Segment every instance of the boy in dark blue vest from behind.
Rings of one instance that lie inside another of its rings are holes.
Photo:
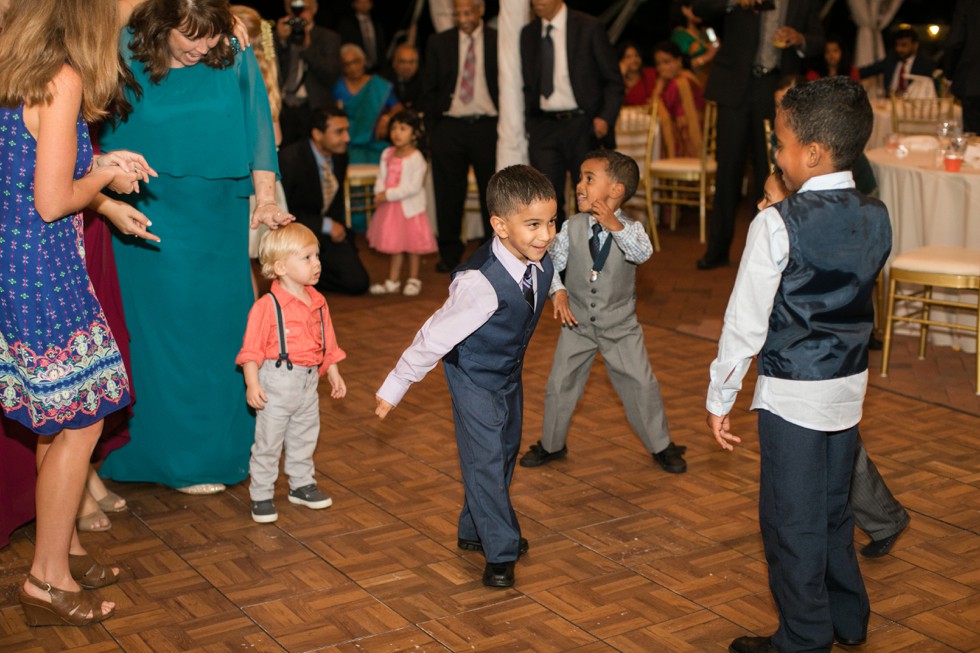
[[[377,393],[376,414],[382,419],[397,405],[412,383],[418,382],[442,359],[452,401],[454,422],[465,496],[458,527],[458,545],[460,549],[483,552],[487,563],[481,580],[488,587],[508,587],[514,584],[514,562],[528,549],[511,503],[509,489],[521,441],[523,400],[522,371],[525,350],[543,309],[554,271],[547,249],[555,237],[557,204],[553,187],[546,177],[529,166],[512,166],[495,173],[487,185],[487,200],[494,236],[454,271],[447,301],[425,323]]]
[[[865,642],[870,607],[853,546],[854,519],[847,501],[867,378],[867,347],[873,319],[872,286],[891,249],[891,229],[885,205],[856,191],[850,168],[860,155],[872,129],[872,110],[862,86],[846,77],[830,77],[789,89],[777,108],[775,131],[777,139],[776,160],[791,196],[761,211],[752,223],[726,316],[717,359],[711,364],[707,402],[708,424],[717,442],[729,452],[742,440],[733,434],[728,416],[752,356],[759,355],[759,373],[752,408],[759,411],[760,469],[760,525],[769,571],[769,583],[779,614],[779,626],[773,637],[739,637],[728,647],[732,653],[830,651],[834,642],[852,646]]]

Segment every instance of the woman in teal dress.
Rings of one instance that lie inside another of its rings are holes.
[[[268,99],[253,51],[241,51],[230,38],[233,20],[227,0],[146,0],[135,11],[121,38],[121,50],[137,84],[126,91],[133,109],[103,131],[101,143],[106,149],[129,145],[154,161],[159,177],[139,194],[125,198],[150,218],[161,243],[153,244],[117,234],[114,245],[125,311],[132,336],[131,352],[135,384],[140,388],[140,399],[134,407],[129,445],[108,455],[100,474],[118,481],[153,481],[196,494],[217,492],[246,478],[255,420],[246,407],[244,382],[234,363],[253,298],[247,252],[250,195],[254,192],[258,202],[250,223],[275,227],[292,218],[275,207],[274,188],[278,168]]]
[[[378,164],[382,153],[390,144],[387,139],[388,121],[401,107],[393,92],[393,86],[384,78],[366,73],[366,58],[363,50],[355,44],[345,44],[340,49],[342,76],[337,80],[333,89],[334,98],[341,104],[350,119],[350,142],[348,148],[349,162],[353,164]]]

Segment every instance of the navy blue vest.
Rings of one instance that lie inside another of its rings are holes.
[[[873,323],[872,293],[876,279],[891,250],[892,235],[887,210],[880,201],[864,196],[852,188],[798,193],[775,205],[787,228],[789,240],[789,259],[781,279],[770,318],[768,336],[759,356],[760,375],[793,380],[828,380],[857,374],[867,369],[867,347]]]
[[[443,359],[444,364],[455,365],[478,386],[493,391],[502,389],[510,383],[520,381],[525,350],[543,309],[554,271],[549,254],[541,261],[545,273],[538,275],[535,311],[530,309],[519,286],[493,254],[491,250],[492,241],[488,241],[475,252],[467,262],[456,269],[453,275],[465,270],[477,270],[486,277],[495,290],[498,301],[497,309],[487,322],[451,350]]]

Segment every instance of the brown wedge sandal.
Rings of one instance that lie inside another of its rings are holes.
[[[69,554],[69,569],[73,579],[84,589],[98,589],[117,583],[120,574],[114,573],[111,566],[104,565],[98,562],[88,554],[80,555]]]
[[[102,600],[96,596],[82,591],[72,592],[54,588],[49,583],[41,581],[32,575],[28,575],[28,581],[33,585],[47,592],[51,600],[50,603],[29,595],[21,588],[19,598],[28,625],[33,627],[40,626],[57,626],[61,625],[84,626],[101,622],[114,614],[114,608],[106,614],[102,614]]]

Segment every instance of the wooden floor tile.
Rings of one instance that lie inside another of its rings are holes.
[[[277,600],[249,607],[245,611],[250,618],[290,652],[307,651],[406,627],[408,622],[362,589],[352,583],[337,588],[281,598]]]
[[[438,620],[423,623],[418,625],[453,651],[477,651],[481,652],[530,651],[541,653],[556,651],[567,651],[594,641],[592,636],[526,597],[520,597],[509,601]]]
[[[623,570],[614,573],[567,584],[548,590],[531,594],[531,598],[598,638],[607,639],[616,635],[689,614],[698,610],[698,606],[660,585],[629,570]]]
[[[338,645],[317,649],[318,653],[398,653],[408,651],[415,653],[444,653],[447,649],[414,625],[405,628],[374,636],[367,637]]]

